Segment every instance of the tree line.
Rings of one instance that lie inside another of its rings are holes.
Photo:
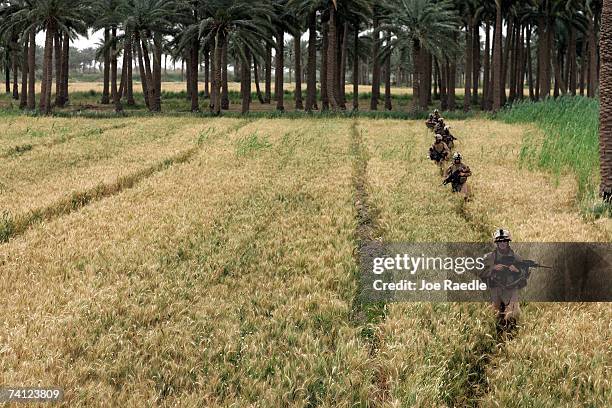
[[[201,111],[200,86],[209,102],[207,109],[216,114],[229,107],[227,68],[231,58],[241,83],[242,111],[249,112],[253,81],[260,103],[276,103],[276,110],[285,110],[284,71],[289,65],[295,79],[293,107],[307,111],[359,109],[359,86],[368,83],[371,94],[369,109],[392,109],[391,84],[412,86],[412,110],[425,110],[437,99],[444,110],[457,109],[455,91],[459,83],[464,89],[462,108],[466,112],[474,107],[496,111],[506,104],[524,98],[536,100],[565,94],[595,96],[597,92],[599,65],[599,32],[602,10],[601,0],[361,0],[0,0],[0,58],[6,75],[5,80],[22,108],[46,113],[69,102],[68,83],[72,40],[90,30],[103,30],[104,36],[96,57],[102,61],[104,88],[101,103],[113,103],[117,112],[134,103],[134,69],[139,77],[146,106],[151,111],[161,111],[162,56],[168,55],[185,63],[187,93],[191,99],[191,111]],[[41,93],[36,107],[35,85],[37,65],[41,65]],[[352,101],[347,101],[346,83],[353,85]],[[44,31],[45,44],[36,45],[36,35]],[[36,54],[41,45],[43,58]]]

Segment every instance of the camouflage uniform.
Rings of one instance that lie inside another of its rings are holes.
[[[518,273],[510,271],[506,268],[499,271],[494,270],[494,265],[499,264],[499,260],[503,257],[512,259],[516,262],[521,262],[522,258],[519,256],[508,246],[507,252],[503,253],[497,248],[492,252],[485,255],[484,260],[485,268],[480,276],[486,282],[491,294],[492,307],[496,312],[499,318],[507,322],[512,320],[516,321],[520,314],[520,309],[518,295],[518,290],[526,285],[526,271],[518,268]]]
[[[452,149],[454,146],[454,138],[450,132],[450,131],[447,125],[442,132],[443,140],[447,145],[450,148],[448,149]]]
[[[440,140],[436,140],[436,142],[430,147],[429,151],[431,159],[435,161],[438,167],[439,167],[440,175],[442,175],[444,171],[443,169],[445,164],[448,160],[451,153],[449,148],[444,142]]]
[[[468,177],[472,175],[470,168],[466,165],[462,163],[458,163],[453,162],[447,169],[443,176],[446,178],[448,177],[457,170],[458,170],[465,175],[459,178],[459,183],[452,183],[452,192],[461,192],[466,198],[469,194],[469,190],[466,182]]]

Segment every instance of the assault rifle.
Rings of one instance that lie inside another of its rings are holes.
[[[529,268],[541,268],[552,269],[552,267],[542,265],[532,260],[517,261],[511,256],[504,256],[495,263],[506,266],[505,271],[509,271],[508,267],[513,265],[519,269],[518,275],[512,282],[507,282],[507,278],[502,278],[502,276],[493,277],[492,279],[500,286],[508,288],[513,287],[521,288],[525,286],[530,275]]]
[[[460,182],[460,175],[461,169],[457,169],[446,178],[443,181],[443,185],[447,185],[448,183],[457,184]]]
[[[542,265],[532,260],[515,261],[513,257],[509,256],[503,256],[497,263],[510,267],[509,266],[513,265],[519,269],[539,268],[554,269],[551,267]]]

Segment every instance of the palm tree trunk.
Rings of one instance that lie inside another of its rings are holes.
[[[472,27],[471,19],[473,18],[469,17],[466,26],[465,54],[465,68],[464,70],[465,74],[464,93],[463,108],[464,112],[470,111],[471,107],[471,97],[472,85],[471,83],[473,67],[472,68],[473,50]]]
[[[13,82],[13,94],[12,96],[14,100],[19,100],[19,91],[18,87],[19,75],[18,68],[19,64],[19,60],[17,55],[17,51],[15,48],[12,53],[11,62],[12,60]]]
[[[447,81],[446,62],[441,61],[439,62],[436,61],[439,76],[440,80],[440,106],[441,110],[446,110],[448,107],[448,102]]]
[[[277,30],[276,41],[276,52],[275,81],[275,98],[277,102],[276,109],[279,111],[284,111],[284,33],[283,29],[279,27]]]
[[[316,45],[317,41],[316,28],[316,12],[314,12],[309,13],[308,20],[309,35],[308,42],[308,51],[307,74],[307,95],[306,99],[305,110],[309,112],[316,108]]]
[[[21,66],[22,76],[22,82],[19,108],[24,110],[27,106],[28,92],[28,52],[29,48],[28,41],[30,40],[25,40],[24,45],[23,52],[21,60],[22,64]]]
[[[35,39],[36,33],[34,29],[31,29],[29,36],[28,61],[28,87],[27,106],[29,110],[34,110],[36,107],[36,103],[35,94],[36,90],[35,85],[36,79],[35,75],[36,67],[36,60],[35,56],[36,50],[36,44]]]
[[[489,104],[490,76],[490,23],[487,21],[485,25],[485,47],[483,61],[483,95],[481,101],[481,110],[488,110],[492,107]]]
[[[429,67],[427,67],[431,65],[429,52],[422,46],[420,48],[420,55],[419,60],[420,70],[419,99],[419,107],[421,111],[426,111],[431,98],[431,85],[430,81],[431,71]]]
[[[229,110],[229,100],[228,77],[228,41],[223,41],[222,55],[221,70],[222,79],[221,102],[221,109],[225,110]]]
[[[587,19],[589,20],[588,29],[588,63],[589,65],[587,86],[588,84],[587,93],[587,97],[595,97],[597,84],[597,49],[596,32],[595,25],[594,16],[591,16]]]
[[[507,24],[507,34],[505,40],[504,48],[502,50],[503,57],[502,62],[502,69],[501,73],[500,78],[501,106],[505,105],[507,97],[506,94],[506,83],[509,67],[509,58],[512,42],[514,38],[514,19],[510,18]]]
[[[125,92],[126,81],[127,65],[126,67],[127,62],[127,59],[124,54],[123,60],[122,61],[122,65],[121,74],[118,92],[119,99],[122,99]]]
[[[118,112],[122,110],[120,99],[117,87],[117,79],[118,74],[116,40],[117,42],[117,29],[114,25],[111,30],[111,46],[110,50],[111,64],[111,96],[113,103],[115,107],[115,111]]]
[[[526,29],[526,39],[527,67],[527,71],[529,87],[529,95],[531,101],[535,100],[534,88],[533,73],[533,65],[531,49],[531,27],[529,24]]]
[[[584,96],[586,76],[587,67],[587,42],[584,36],[583,37],[581,52],[580,73],[580,81],[579,85],[580,89],[580,96]]]
[[[346,110],[346,67],[348,55],[348,41],[349,25],[347,20],[342,27],[342,38],[341,51],[339,73],[340,73],[339,80],[339,105],[342,110]]]
[[[518,34],[517,25],[515,25],[512,37],[510,44],[510,54],[509,61],[510,59],[509,86],[509,100],[511,104],[516,98],[516,80],[518,64]]]
[[[385,59],[385,110],[392,110],[391,89],[391,57],[389,52]],[[388,32],[386,42],[389,43],[391,39],[390,33]]]
[[[601,175],[600,190],[600,194],[606,202],[612,202],[612,90],[612,4],[608,1],[604,1],[601,18],[600,49],[601,62],[600,69],[600,102],[599,133],[600,177]]]
[[[322,40],[321,63],[321,70],[320,74],[321,88],[321,95],[322,111],[326,111],[329,110],[328,85],[328,79],[327,81],[328,73],[328,57],[329,35],[328,31],[329,23],[325,21],[322,25]]]
[[[241,107],[242,114],[248,113],[250,108],[251,92],[251,76],[250,63],[251,57],[250,50],[246,47],[245,52],[246,62],[241,63],[241,86],[242,108]],[[299,37],[298,40],[299,43]]]
[[[53,42],[56,30],[54,21],[48,21],[46,25],[45,46],[44,50],[43,63],[42,89],[40,101],[39,110],[44,114],[49,114],[51,111],[51,89],[53,81]]]
[[[134,33],[134,40],[137,52],[138,61],[139,69],[144,100],[146,105],[149,110],[151,106],[149,98],[149,90],[148,88],[149,84],[147,78],[146,69],[144,66],[143,55],[144,53],[141,47],[141,42],[139,30]]]
[[[302,98],[302,78],[301,55],[301,34],[294,37],[294,47],[295,69],[295,79],[296,83],[295,88],[295,109],[300,110],[304,109]],[[250,87],[250,80],[249,85]]]
[[[450,111],[454,111],[456,107],[455,93],[456,83],[456,62],[454,61],[449,64],[448,81],[448,108]]]
[[[150,111],[155,111],[156,108],[155,103],[155,85],[153,80],[153,76],[151,70],[151,65],[150,56],[147,43],[147,38],[143,37],[141,40],[142,46],[142,52],[144,60],[145,76],[146,76],[147,90],[149,103],[148,105]]]
[[[204,51],[204,83],[205,81],[204,88],[204,98],[206,99],[210,98],[210,91],[209,86],[210,76],[209,78],[210,52],[208,45]]]
[[[359,106],[359,56],[358,52],[359,48],[359,24],[357,21],[354,26],[354,34],[353,71],[352,75],[353,89],[353,110],[358,112]]]
[[[11,89],[10,68],[10,55],[7,47],[5,51],[5,62],[4,66],[5,70],[5,91],[6,95],[11,93]]]
[[[380,62],[379,58],[380,46],[380,36],[378,31],[379,23],[379,18],[376,12],[376,6],[374,11],[373,26],[374,30],[373,37],[372,62],[372,94],[370,108],[372,110],[377,110],[378,101],[380,97]],[[420,53],[420,46],[418,49]],[[415,68],[415,72],[417,71]]]
[[[103,91],[101,103],[104,104],[109,104],[110,100],[109,97],[110,93],[109,89],[110,75],[110,51],[108,47],[104,52],[104,62],[103,85]],[[106,27],[104,30],[104,43],[108,44],[110,40],[110,30]]]
[[[225,39],[223,33],[217,33],[216,37],[214,55],[214,66],[213,89],[211,101],[211,112],[212,112],[218,115],[221,113],[221,90],[222,76],[221,71],[222,59],[222,49],[224,45]]]
[[[69,94],[68,90],[69,80],[70,44],[70,40],[69,36],[66,31],[63,35],[63,48],[62,53],[61,76],[62,80],[61,89],[61,106],[65,106],[69,99]]]
[[[548,37],[546,20],[544,16],[540,16],[538,19],[538,54],[539,58],[538,75],[539,89],[538,98],[543,99],[549,95],[550,91],[550,77],[547,78],[546,68],[550,63],[550,57],[547,53],[547,41]]]
[[[191,112],[198,112],[199,110],[198,80],[199,58],[199,41],[196,37],[192,42],[190,49],[190,60],[191,68],[190,66],[191,82]]]
[[[131,32],[127,32],[125,37],[124,44],[124,56],[127,60],[126,84],[126,88],[127,106],[134,106],[135,102],[133,94],[133,37]]]
[[[153,77],[155,93],[154,101],[155,111],[160,113],[161,109],[161,80],[162,66],[161,62],[162,58],[162,34],[159,32],[155,32],[153,36]],[[196,66],[196,73],[197,71],[197,57],[195,62]]]
[[[479,32],[481,24],[481,21],[477,21],[472,28],[473,51],[472,62],[473,71],[472,86],[472,103],[476,105],[479,103],[479,98],[478,94],[479,88],[480,70],[481,66],[480,61],[480,34]]]
[[[569,91],[571,95],[576,95],[577,81],[577,67],[576,58],[577,60],[576,51],[576,28],[570,23],[570,37],[568,45],[569,48],[568,53],[567,63],[569,67]]]
[[[433,100],[439,100],[440,96],[439,93],[439,85],[438,87],[439,82],[438,71],[437,72],[436,67],[437,61],[436,63],[436,58],[434,58],[433,79]]]
[[[61,76],[62,74],[61,63],[62,65],[62,33],[56,31],[54,38],[54,52],[55,74],[56,72],[55,81],[55,104],[57,108],[62,106],[61,98],[62,80]]]
[[[494,47],[492,80],[491,80],[493,91],[493,111],[497,112],[501,107],[502,103],[501,90],[502,60],[502,31],[502,21],[500,0],[496,0],[496,22],[494,32]]]
[[[271,47],[268,43],[266,46],[265,71],[264,76],[265,74],[265,98],[264,96],[265,103],[271,103],[271,81],[272,59],[272,51]]]
[[[253,63],[254,79],[256,90],[256,92],[258,99],[261,104],[265,104],[265,100],[263,96],[260,88],[259,79],[259,75],[258,64],[256,59],[254,55],[253,57]]]
[[[338,99],[336,93],[337,88],[336,84],[337,56],[337,51],[336,12],[334,4],[330,3],[329,10],[329,24],[327,56],[327,61],[328,65],[327,70],[327,90],[329,101],[331,108],[334,112],[338,110]]]
[[[421,89],[420,90],[421,78],[421,55],[422,53],[420,43],[414,38],[412,46],[413,75],[412,87],[413,85],[413,98],[411,111],[416,112],[419,110],[419,105]]]

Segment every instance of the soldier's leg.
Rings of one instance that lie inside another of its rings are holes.
[[[505,318],[507,321],[511,321],[516,322],[520,315],[520,309],[518,295],[518,290],[516,289],[511,292],[510,299],[506,308]]]
[[[469,198],[469,188],[467,184],[467,182],[466,182],[461,185],[461,190],[460,190],[466,200],[467,199]]]

